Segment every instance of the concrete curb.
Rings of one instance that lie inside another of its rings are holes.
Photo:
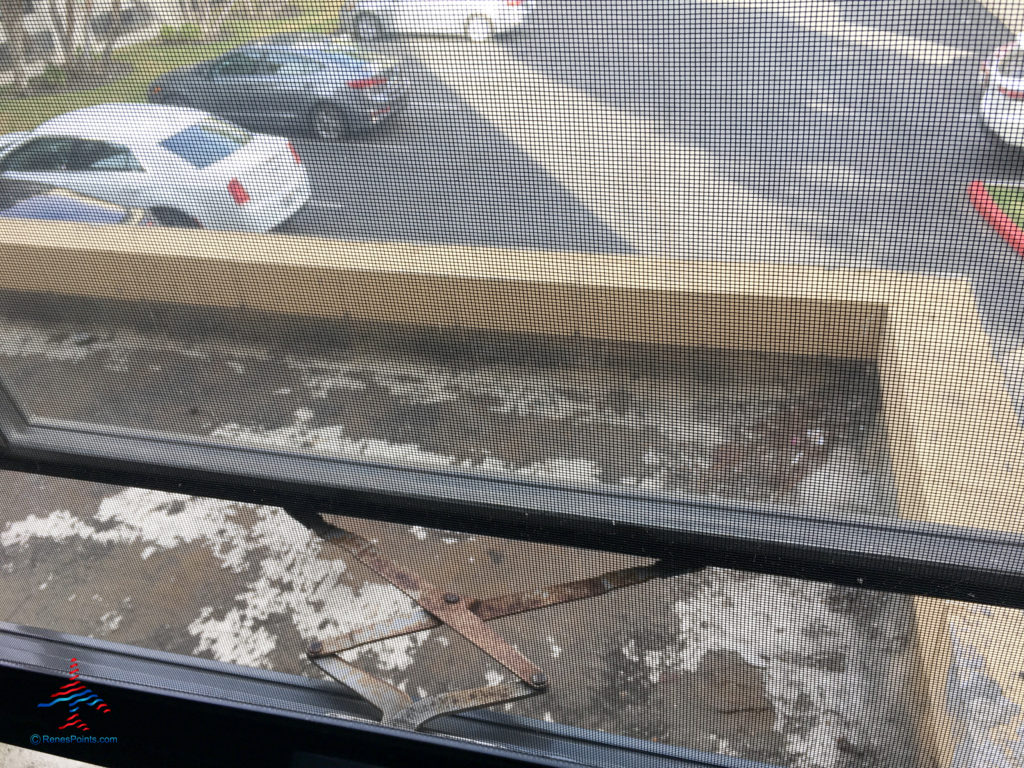
[[[1024,259],[1024,231],[1001,210],[989,194],[982,180],[974,180],[968,187],[968,194],[976,210],[1019,255]]]

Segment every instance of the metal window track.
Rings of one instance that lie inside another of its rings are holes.
[[[66,678],[68,658],[78,658],[81,679],[100,688],[117,718],[117,747],[92,746],[89,751],[43,746],[30,747],[109,765],[263,765],[332,767],[430,765],[513,767],[603,765],[627,768],[656,765],[680,768],[768,768],[765,764],[487,711],[449,715],[434,721],[425,732],[403,731],[379,725],[366,703],[328,682],[47,631],[0,622],[0,741],[29,747],[30,735],[43,731],[33,695],[36,688],[49,693],[55,679]]]
[[[724,504],[629,495],[621,492],[568,487],[196,442],[140,432],[117,432],[84,425],[28,424],[5,392],[0,391],[0,468],[253,503],[278,505],[303,522],[322,512],[499,537],[629,554],[685,564],[724,567],[880,590],[1024,608],[1024,536],[893,518],[859,518],[818,516]]]

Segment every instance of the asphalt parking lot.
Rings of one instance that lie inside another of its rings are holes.
[[[478,48],[444,37],[381,42],[379,48],[406,61],[413,91],[408,111],[384,129],[340,146],[300,140],[313,179],[314,199],[283,231],[377,242],[403,240],[613,253],[652,252],[688,258],[773,259],[781,256],[758,236],[734,243],[724,219],[751,216],[767,240],[782,227],[807,244],[819,264],[968,274],[976,289],[986,322],[1000,356],[1024,345],[1024,329],[1016,302],[1024,287],[1024,267],[970,206],[964,189],[975,178],[1018,178],[1024,171],[1022,156],[991,145],[978,120],[978,63],[1010,35],[974,0],[919,0],[889,4],[832,2],[780,5],[769,0],[651,3],[597,0],[583,4],[540,3],[525,29]],[[690,219],[686,236],[672,238],[656,226],[639,234],[603,208],[599,194],[638,220],[666,192],[651,186],[651,154],[680,152],[661,172],[674,197],[700,201],[676,216]],[[745,192],[745,209],[727,208],[715,196],[723,188]],[[588,144],[587,123],[605,122],[601,147]],[[636,131],[665,144],[637,146]],[[542,100],[538,90],[558,89]]]

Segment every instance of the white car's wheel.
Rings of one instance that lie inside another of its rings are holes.
[[[493,24],[489,18],[481,15],[473,15],[467,21],[465,27],[465,34],[468,40],[474,43],[481,43],[487,41],[493,36],[494,32]]]
[[[200,222],[190,215],[178,209],[165,207],[154,207],[151,212],[154,218],[164,227],[188,228],[202,228]]]

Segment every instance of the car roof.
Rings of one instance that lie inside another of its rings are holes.
[[[124,144],[148,144],[157,142],[209,116],[204,112],[192,109],[152,104],[130,103],[113,103],[89,107],[66,113],[43,123],[33,131],[31,135],[66,135],[100,139],[116,140]]]

